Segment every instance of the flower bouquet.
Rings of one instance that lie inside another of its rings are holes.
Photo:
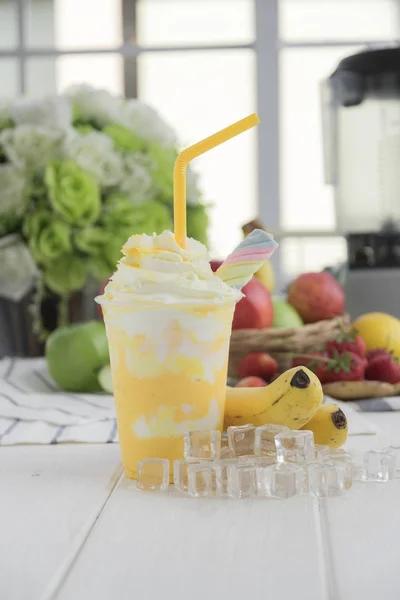
[[[68,322],[70,318],[67,307],[72,295],[81,290],[91,281],[102,282],[108,278],[120,257],[121,245],[135,232],[149,234],[172,228],[173,168],[178,151],[176,138],[173,131],[152,108],[137,100],[121,98],[87,86],[74,86],[61,95],[33,101],[23,98],[0,104],[0,239],[10,235],[17,236],[31,256],[36,267],[33,328],[42,339],[46,336],[43,317],[43,303],[54,297],[58,301],[57,325]],[[187,169],[188,234],[205,243],[208,222],[206,206],[202,203],[195,173]],[[0,255],[0,281],[4,284],[10,276],[9,269],[4,272]]]

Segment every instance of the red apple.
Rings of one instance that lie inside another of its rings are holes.
[[[288,301],[297,311],[303,319],[305,323],[311,323],[326,319],[330,319],[343,313],[345,302],[345,297],[343,289],[339,282],[329,272],[320,272],[316,273],[306,273],[299,276],[290,284],[288,292]]]
[[[223,261],[221,260],[216,260],[216,259],[210,261],[210,266],[213,272],[216,272],[218,268],[222,265]]]
[[[268,385],[266,381],[259,377],[254,376],[250,376],[240,380],[236,385],[235,387],[264,387]]]
[[[270,294],[261,282],[254,278],[249,283],[244,286],[242,290],[246,296],[240,300],[236,306],[234,315],[232,329],[261,329],[271,327],[273,320],[273,307]]]
[[[253,352],[241,359],[237,367],[237,373],[240,379],[250,376],[262,377],[265,380],[270,380],[276,373],[278,369],[278,364],[267,352]]]

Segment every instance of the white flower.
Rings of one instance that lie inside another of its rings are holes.
[[[153,108],[137,99],[130,99],[125,102],[123,109],[118,118],[118,122],[135,132],[137,136],[151,143],[157,143],[166,147],[172,147],[176,145],[176,136],[173,130],[160,116]]]
[[[141,203],[153,199],[156,192],[152,179],[151,166],[141,154],[130,154],[123,157],[123,176],[119,188],[132,202]]]
[[[75,133],[67,137],[65,142],[64,151],[66,156],[73,159],[83,168],[93,173],[96,177],[101,186],[113,186],[119,183],[123,176],[123,171],[122,160],[119,154],[114,151],[112,139],[100,132],[93,131],[93,132],[83,135]]]
[[[20,125],[25,124],[57,128],[65,128],[71,125],[72,117],[72,112],[70,103],[67,98],[60,96],[47,96],[38,100],[34,100],[27,98],[20,98],[16,99],[11,107],[11,116],[16,125]]]
[[[26,292],[26,285],[32,278],[36,278],[39,274],[38,269],[28,247],[18,234],[11,234],[5,236],[0,239],[0,251],[1,255],[0,268],[0,278],[3,278],[1,290],[1,295],[8,297],[12,300],[17,301],[21,299],[19,292]]]
[[[17,127],[3,130],[0,134],[0,144],[3,148],[7,158],[12,163],[17,167],[21,169],[38,170],[45,167],[47,163],[59,157],[65,132],[57,129],[42,126],[26,125],[22,125]]]
[[[24,174],[14,166],[6,164],[4,165],[0,165],[0,223],[8,217],[18,217],[22,216],[26,207],[26,201],[25,186],[26,178]]]
[[[65,92],[72,102],[74,117],[85,122],[93,122],[98,127],[102,128],[108,124],[117,122],[121,113],[123,102],[121,98],[114,96],[107,91],[93,88],[87,85],[77,85],[69,88]]]

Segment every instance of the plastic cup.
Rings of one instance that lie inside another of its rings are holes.
[[[172,466],[175,459],[183,458],[183,435],[185,431],[216,429],[222,431],[223,423],[230,335],[235,303],[200,304],[123,304],[100,297],[95,299],[102,307],[108,339],[120,445],[126,477],[137,478],[137,461],[151,457],[169,459]]]

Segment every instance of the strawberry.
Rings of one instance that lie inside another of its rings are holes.
[[[345,352],[350,352],[356,354],[361,357],[364,358],[366,354],[366,345],[363,339],[358,335],[357,331],[354,327],[347,332],[343,327],[340,332],[331,340],[326,345],[326,350],[329,356],[333,358],[334,350],[341,354]]]
[[[304,366],[311,370],[316,374],[319,379],[321,383],[325,383],[324,377],[326,363],[329,362],[329,358],[326,352],[321,353],[313,353],[301,355],[294,355],[291,367]]]
[[[267,352],[253,352],[241,359],[237,367],[237,373],[239,378],[242,379],[249,376],[254,376],[259,377],[265,380],[270,380],[276,373],[278,369],[278,364]]]
[[[339,381],[360,381],[364,379],[365,371],[367,364],[367,360],[352,352],[345,352],[340,354],[336,351],[333,351],[333,356],[330,358],[320,362],[317,366],[316,374],[322,383],[329,383]]]
[[[391,352],[391,351],[388,350],[384,348],[376,348],[369,351],[366,356],[368,361],[370,361],[376,357],[377,356],[384,356],[389,357],[389,358],[393,356]]]
[[[389,353],[384,354],[376,354],[369,362],[365,374],[365,378],[369,380],[380,381],[395,384],[400,382],[400,366],[395,358]]]
[[[305,366],[311,370],[315,370],[314,369],[317,363],[324,359],[329,358],[326,352],[321,353],[313,352],[312,353],[295,355],[293,356],[291,366],[294,367],[301,366]]]

